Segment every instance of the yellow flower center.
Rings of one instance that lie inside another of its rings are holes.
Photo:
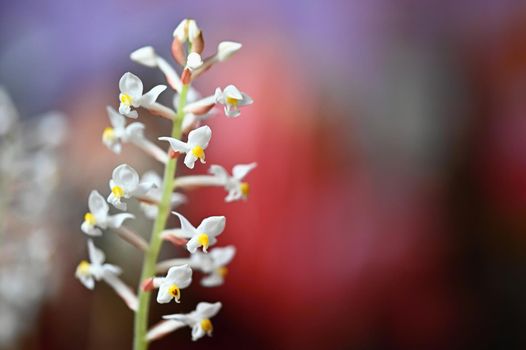
[[[171,296],[177,301],[180,299],[180,291],[179,287],[175,284],[173,284],[169,287],[168,291]]]
[[[113,128],[109,127],[108,127],[104,129],[102,137],[104,143],[112,143],[115,139],[115,133]]]
[[[90,263],[85,260],[82,260],[77,267],[76,272],[77,275],[80,275],[85,276],[90,275]]]
[[[213,326],[210,320],[208,319],[202,319],[200,323],[201,328],[207,333],[210,334],[213,330]]]
[[[124,105],[131,106],[133,100],[131,96],[125,93],[121,93],[120,96],[120,102],[124,104]]]
[[[94,215],[90,212],[89,212],[85,214],[84,219],[90,226],[94,226],[96,223],[96,219]]]
[[[231,97],[226,97],[226,102],[228,105],[232,105],[233,107],[237,107],[239,102],[239,100],[235,98]]]
[[[192,153],[196,158],[204,160],[205,159],[205,155],[204,151],[202,147],[197,145],[198,146],[194,146],[191,151]]]
[[[220,275],[223,279],[228,273],[228,268],[223,266],[224,267],[220,267],[216,270],[218,275]]]
[[[112,189],[112,194],[117,198],[122,198],[124,195],[124,191],[122,187],[118,186],[113,186]]]
[[[250,187],[248,183],[246,182],[242,182],[240,185],[240,190],[243,197],[248,197],[248,196],[250,192]]]
[[[209,242],[209,237],[207,234],[203,233],[202,233],[198,235],[197,240],[200,244],[205,250],[208,248]]]

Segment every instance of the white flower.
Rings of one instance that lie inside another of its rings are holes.
[[[170,137],[160,137],[159,140],[168,141],[175,152],[186,153],[184,161],[185,165],[189,168],[193,170],[196,159],[200,159],[201,163],[205,163],[205,155],[204,151],[207,147],[211,138],[212,134],[211,128],[207,126],[203,126],[189,132],[187,143]]]
[[[254,103],[251,97],[240,91],[233,85],[228,85],[222,92],[220,88],[216,88],[215,95],[216,102],[224,105],[224,109],[226,117],[236,117],[240,115],[239,107]]]
[[[124,115],[131,118],[137,118],[138,114],[137,111],[131,109],[131,107],[137,108],[142,107],[148,108],[155,103],[159,95],[166,89],[166,85],[158,85],[154,87],[147,93],[143,95],[143,83],[137,76],[127,71],[121,78],[119,82],[120,96],[119,94],[120,103],[119,112]]]
[[[175,266],[171,267],[168,271],[166,277],[154,278],[153,282],[154,286],[159,288],[157,299],[157,303],[169,303],[173,298],[178,304],[180,301],[180,290],[189,286],[192,280],[192,270],[186,263],[185,265]]]
[[[126,118],[111,107],[107,105],[107,111],[112,127],[108,127],[103,130],[102,141],[110,150],[117,154],[121,152],[123,142],[132,142],[139,143],[143,142],[144,138],[143,132],[144,128],[144,124],[136,122],[126,126]]]
[[[144,195],[149,199],[151,199],[155,202],[160,202],[162,195],[162,179],[157,173],[153,171],[145,172],[141,180],[146,183],[150,183],[154,186]],[[141,208],[147,217],[151,219],[155,219],[158,214],[158,205],[145,202],[140,203]],[[170,202],[172,208],[178,206],[186,201],[186,196],[180,193],[172,193]]]
[[[112,178],[109,182],[109,185],[111,192],[107,199],[108,203],[112,204],[116,209],[127,210],[127,204],[121,201],[122,198],[128,199],[134,196],[143,196],[149,189],[153,187],[153,183],[144,181],[139,182],[139,176],[136,170],[126,164],[122,164],[113,169]]]
[[[242,199],[246,200],[248,196],[250,191],[250,187],[248,183],[242,181],[247,174],[258,165],[255,163],[251,163],[249,164],[240,164],[233,167],[232,172],[233,175],[231,177],[228,173],[224,168],[218,165],[212,165],[209,170],[210,173],[221,180],[224,184],[225,189],[229,192],[225,199],[226,202],[230,202]]]
[[[208,247],[213,246],[217,241],[216,237],[222,233],[225,227],[226,219],[224,216],[213,216],[204,219],[196,229],[187,219],[177,212],[173,212],[173,214],[177,215],[181,224],[181,229],[177,236],[189,239],[187,243],[187,250],[191,253],[195,253],[198,247],[202,247],[203,251],[207,252]]]
[[[222,306],[221,302],[212,303],[200,302],[192,313],[184,314],[176,314],[163,316],[163,319],[180,321],[181,322],[192,328],[192,340],[195,341],[202,337],[206,334],[211,337],[213,330],[213,326],[210,320],[213,317],[218,313]]]
[[[127,213],[123,213],[110,216],[109,214],[109,206],[97,190],[95,190],[90,193],[88,202],[89,212],[85,214],[83,222],[81,226],[81,230],[88,235],[97,236],[101,235],[102,233],[100,229],[113,228],[119,228],[126,219],[134,218],[134,215]]]
[[[242,45],[242,44],[235,42],[227,41],[223,41],[225,42],[220,42],[218,45],[216,56],[218,61],[222,62],[228,59],[229,58],[234,54],[241,49]]]
[[[228,268],[226,267],[231,261],[234,258],[236,250],[234,246],[228,246],[220,248],[213,248],[207,255],[198,251],[194,254],[191,257],[190,265],[195,269],[197,269],[208,275],[201,279],[201,285],[208,287],[213,287],[221,285],[224,283],[224,279],[228,272]]]
[[[196,21],[192,19],[183,19],[175,29],[173,33],[173,36],[178,39],[182,43],[189,41],[190,43],[194,43],[198,39],[201,34],[201,31],[197,25]]]
[[[88,243],[89,262],[85,260],[81,261],[76,270],[75,275],[87,289],[93,289],[95,281],[100,281],[103,277],[105,273],[111,273],[117,275],[121,274],[121,269],[114,265],[108,264],[104,264],[105,258],[105,254],[94,246],[93,241],[89,238]]]

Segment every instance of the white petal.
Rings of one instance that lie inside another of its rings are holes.
[[[188,29],[188,39],[191,43],[192,42],[200,35],[201,31],[199,27],[197,25],[196,21],[192,19],[188,19],[187,21]]]
[[[102,265],[105,259],[105,255],[103,251],[95,247],[94,243],[90,238],[88,241],[88,250],[89,258],[92,264],[97,265]]]
[[[114,169],[112,174],[112,178],[115,184],[115,185],[119,186],[128,194],[136,190],[139,183],[139,176],[136,170],[130,166],[126,164],[121,164]]]
[[[229,177],[229,175],[228,173],[222,166],[218,165],[211,165],[208,172],[219,178],[226,181]]]
[[[200,127],[191,131],[188,136],[188,144],[190,148],[194,147],[194,146],[198,145],[204,149],[207,147],[211,138],[212,134],[210,127],[205,125],[205,126]]]
[[[130,56],[131,60],[143,65],[147,66],[152,68],[157,66],[157,56],[154,49],[150,46],[146,46],[136,50],[130,54]]]
[[[167,86],[163,85],[158,85],[154,87],[151,90],[143,96],[140,101],[141,105],[142,106],[147,107],[153,104],[161,93],[166,90]]]
[[[84,276],[84,275],[78,277],[82,284],[87,288],[91,290],[94,289],[95,282],[93,277],[91,276]]]
[[[249,105],[253,103],[253,99],[248,95],[242,92],[242,99],[239,103],[240,106],[247,105]]]
[[[227,104],[226,106],[225,104],[224,111],[226,116],[232,118],[238,117],[240,115],[240,111],[239,108],[235,107],[233,107]]]
[[[107,111],[111,124],[114,129],[124,129],[126,122],[125,117],[116,111],[111,107],[107,105]]]
[[[112,287],[117,294],[122,298],[131,310],[136,311],[138,307],[138,301],[137,297],[133,291],[119,278],[109,270],[105,270],[102,277],[105,282]]]
[[[197,236],[193,236],[187,243],[186,246],[188,251],[192,254],[194,254],[201,245],[198,241]]]
[[[201,338],[205,335],[205,332],[200,325],[200,323],[196,323],[192,328],[192,340],[195,341]]]
[[[81,224],[81,230],[85,233],[91,236],[100,236],[102,235],[102,231],[99,229],[90,225],[85,221]]]
[[[124,113],[123,114],[127,117],[134,119],[137,119],[138,117],[138,112],[134,110],[129,110],[129,106],[128,108],[128,111]],[[121,112],[121,109],[119,109],[119,112]]]
[[[209,237],[213,237],[217,236],[224,230],[226,222],[226,217],[222,216],[213,216],[204,219],[198,227],[197,230],[198,233],[206,233]]]
[[[110,193],[107,199],[107,202],[114,206],[116,208],[122,211],[126,211],[127,209],[127,204],[121,201],[120,198],[116,197],[113,193]]]
[[[236,248],[232,245],[220,248],[216,248],[210,251],[211,252],[207,255],[209,256],[213,259],[214,263],[215,266],[219,267],[227,265],[232,260],[235,255],[236,251]]]
[[[227,41],[223,41],[225,42],[220,42],[217,49],[217,54],[216,54],[219,61],[224,61],[229,58],[234,54],[241,49],[242,45],[242,44],[235,42]]]
[[[144,139],[144,131],[145,127],[144,124],[138,122],[134,122],[127,126],[125,130],[125,140],[128,141],[139,141]]]
[[[174,211],[175,212],[171,212],[174,214],[179,218],[181,227],[181,232],[180,237],[189,238],[194,236],[197,232],[195,227],[182,215]]]
[[[170,284],[175,284],[181,289],[185,288],[189,286],[192,280],[192,270],[188,264],[178,266],[174,266],[169,269],[166,276],[166,282]]]
[[[113,215],[108,218],[109,222],[108,223],[111,228],[118,228],[122,225],[125,220],[134,218],[136,217],[132,214],[127,213],[123,213],[121,214]]]
[[[228,194],[225,198],[225,202],[231,202],[239,200],[242,198],[242,194],[240,190],[236,187],[229,190]]]
[[[211,274],[203,277],[200,282],[202,286],[207,287],[216,287],[222,285],[224,282],[224,278],[220,275],[216,273]]]
[[[198,314],[201,319],[209,319],[213,317],[218,313],[222,306],[221,302],[211,303],[205,302],[201,302],[197,305],[196,310],[196,314]]]
[[[143,84],[139,77],[138,77],[132,73],[128,72],[121,77],[119,82],[119,86],[121,93],[129,94],[131,98],[132,96],[133,103],[137,102],[141,97],[143,93]]]
[[[96,220],[99,225],[106,221],[107,216],[109,211],[109,207],[105,200],[99,192],[94,190],[89,194],[88,205],[89,209],[91,213],[95,216]]]
[[[190,150],[187,144],[182,141],[179,140],[171,137],[159,137],[158,139],[162,141],[168,141],[173,150],[181,153],[185,153],[189,151]]]
[[[223,94],[224,96],[232,98],[239,100],[243,100],[243,96],[241,92],[233,85],[229,85],[224,89]]]
[[[148,171],[143,174],[142,179],[143,182],[148,182],[152,183],[155,187],[160,188],[162,184],[162,179],[157,172],[153,171]]]
[[[200,67],[203,63],[203,62],[201,57],[199,53],[193,52],[188,55],[186,64],[189,69],[194,70]]]
[[[187,153],[184,159],[184,163],[189,169],[193,169],[198,158],[190,152],[188,153]]]
[[[178,25],[175,29],[173,33],[173,36],[178,38],[178,40],[182,43],[187,40],[187,33],[186,29],[187,25],[187,19],[183,19]]]
[[[169,285],[161,285],[161,286],[158,291],[157,298],[157,302],[161,304],[169,303],[172,299],[173,298],[171,294],[169,292]]]
[[[233,167],[232,174],[233,172],[233,177],[240,181],[252,170],[257,166],[257,163],[253,162],[255,163],[245,164],[240,164]]]

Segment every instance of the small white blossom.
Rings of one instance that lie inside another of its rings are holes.
[[[166,277],[154,278],[153,282],[154,286],[159,288],[157,299],[157,303],[169,303],[173,298],[178,304],[180,301],[180,290],[190,286],[192,279],[192,270],[186,263],[185,265],[175,266],[171,267],[168,271]]]
[[[98,191],[95,190],[90,193],[88,201],[89,212],[85,214],[83,222],[80,229],[85,233],[92,236],[97,236],[102,235],[101,229],[114,228],[119,228],[126,219],[134,218],[134,215],[127,213],[123,213],[109,216],[109,207],[106,201]]]
[[[213,317],[218,313],[222,306],[220,302],[213,303],[201,302],[197,305],[195,310],[187,314],[176,314],[163,316],[163,319],[179,321],[192,328],[192,339],[194,342],[205,335],[212,336],[213,326],[210,320]]]
[[[87,289],[94,289],[95,281],[100,281],[105,273],[111,273],[118,275],[123,271],[117,266],[109,264],[104,264],[105,259],[105,255],[103,251],[96,248],[92,240],[88,239],[88,253],[90,262],[85,260],[81,261],[76,270],[75,275]]]
[[[216,103],[224,104],[224,109],[226,117],[239,117],[240,113],[239,107],[254,103],[251,97],[240,91],[233,85],[228,85],[222,92],[220,88],[216,88],[215,95]]]
[[[196,229],[186,218],[177,212],[173,212],[173,214],[177,215],[181,224],[181,229],[177,235],[181,238],[186,238],[190,240],[187,243],[187,250],[191,253],[195,253],[198,247],[202,247],[203,251],[207,252],[208,247],[213,246],[217,241],[216,237],[222,233],[225,227],[226,219],[224,216],[213,216],[204,219]]]
[[[139,176],[136,170],[126,164],[122,164],[113,169],[112,178],[109,182],[109,185],[111,192],[107,199],[108,203],[112,204],[116,208],[122,210],[127,210],[127,204],[121,201],[122,198],[128,199],[134,196],[141,196],[147,193],[147,191],[153,187],[153,183],[139,180]]]
[[[242,199],[247,199],[250,191],[250,187],[248,183],[243,181],[246,175],[258,165],[255,163],[248,164],[240,164],[233,167],[231,177],[224,168],[218,165],[212,165],[209,170],[211,174],[220,179],[228,193],[225,199],[226,202],[230,202]]]
[[[124,115],[131,118],[137,118],[138,115],[137,111],[131,109],[131,107],[137,108],[142,107],[148,108],[155,103],[159,95],[166,89],[166,85],[158,85],[152,88],[150,91],[143,95],[143,83],[137,76],[127,71],[121,78],[119,82],[120,95],[119,96],[120,101],[119,112]]]
[[[112,126],[104,129],[102,137],[103,143],[112,151],[118,155],[122,149],[122,143],[131,142],[139,144],[144,141],[144,137],[143,132],[144,128],[144,124],[137,122],[132,123],[126,127],[126,118],[108,105],[107,112]]]
[[[154,201],[155,202],[160,202],[163,193],[161,188],[162,184],[162,179],[156,172],[152,171],[148,171],[142,176],[142,181],[146,183],[150,183],[154,186],[146,193],[145,197]],[[145,214],[149,219],[155,219],[158,214],[158,205],[145,202],[140,203],[141,208]],[[178,206],[186,201],[186,196],[180,193],[172,193],[170,202],[172,208]]]
[[[225,276],[228,274],[228,269],[226,266],[231,262],[235,255],[236,250],[234,246],[225,246],[227,247],[216,248],[212,249],[207,255],[198,251],[190,257],[190,265],[195,269],[197,269],[208,275],[201,279],[201,285],[208,287],[215,287],[223,284]]]
[[[170,137],[160,137],[159,140],[168,141],[175,152],[186,153],[184,161],[185,165],[192,170],[197,159],[198,159],[203,163],[205,163],[205,154],[204,150],[207,148],[212,135],[211,127],[203,126],[189,132],[187,143]]]

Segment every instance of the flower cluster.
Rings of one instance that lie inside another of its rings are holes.
[[[53,213],[49,208],[55,197],[59,178],[59,155],[58,148],[66,136],[66,125],[64,116],[57,112],[52,112],[23,121],[5,90],[0,87],[0,348],[15,348],[17,339],[21,332],[30,327],[38,311],[40,303],[52,290],[54,284],[52,251],[54,226]],[[39,287],[28,289],[28,281]]]
[[[118,155],[126,144],[133,144],[164,166],[164,178],[151,169],[142,175],[129,164],[121,164],[114,169],[108,182],[109,188],[105,196],[94,189],[88,196],[88,209],[80,228],[88,237],[89,261],[83,260],[76,269],[76,276],[87,288],[92,289],[98,280],[109,284],[135,313],[135,349],[147,349],[148,343],[184,326],[192,327],[192,340],[213,334],[211,318],[219,312],[222,303],[200,302],[194,311],[187,314],[168,315],[159,323],[148,331],[146,317],[148,311],[150,293],[157,289],[156,301],[161,304],[173,301],[180,304],[184,299],[184,289],[190,287],[195,270],[202,273],[201,285],[208,287],[221,286],[227,274],[227,266],[235,254],[235,246],[215,247],[226,226],[226,218],[222,216],[205,217],[197,227],[178,211],[171,212],[179,219],[179,228],[166,229],[169,212],[186,201],[185,195],[174,191],[186,190],[200,186],[221,186],[227,191],[226,202],[245,200],[249,197],[249,185],[244,179],[257,164],[251,163],[234,166],[231,176],[221,165],[211,165],[208,170],[209,175],[175,176],[178,158],[189,169],[203,166],[209,160],[205,155],[212,139],[212,129],[203,123],[222,110],[227,118],[238,118],[243,107],[253,102],[249,96],[234,86],[218,87],[211,95],[203,97],[191,86],[193,81],[215,65],[228,59],[241,49],[241,44],[233,42],[220,42],[216,54],[203,59],[201,55],[204,49],[203,33],[194,20],[185,19],[174,30],[171,50],[173,58],[181,67],[180,73],[151,47],[142,47],[129,55],[133,61],[145,66],[160,69],[166,79],[166,85],[156,85],[144,93],[144,84],[138,76],[127,71],[119,81],[119,108],[106,107],[110,124],[102,133],[102,142],[111,151]],[[122,268],[105,263],[105,254],[94,244],[93,239],[109,230],[117,234],[144,254],[143,268],[137,294],[120,279]],[[171,132],[157,138],[162,146],[147,138],[144,124],[136,121],[143,112],[169,120],[172,125]],[[162,242],[172,242],[176,248],[185,247],[188,255],[159,262],[157,260]],[[153,220],[153,229],[148,242],[126,224],[142,217]],[[169,88],[175,91],[172,107],[164,105],[157,100]],[[143,214],[128,212],[129,201],[138,201]]]

